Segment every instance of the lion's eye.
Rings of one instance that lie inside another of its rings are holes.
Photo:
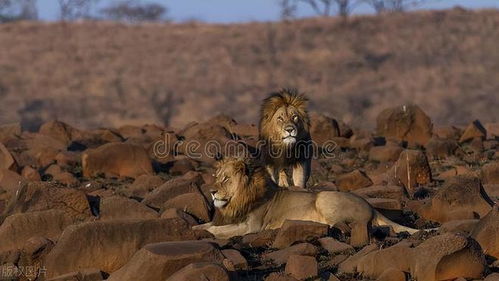
[[[223,183],[227,182],[229,178],[225,176],[222,181],[222,183]]]
[[[294,121],[297,122],[299,117],[296,115],[294,115],[293,118]]]
[[[283,120],[283,119],[280,115],[277,119],[277,120],[282,122]]]

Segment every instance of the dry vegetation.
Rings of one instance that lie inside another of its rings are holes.
[[[298,87],[310,95],[312,110],[326,112],[354,125],[373,126],[374,118],[382,109],[396,104],[417,103],[439,124],[467,123],[475,117],[485,122],[498,121],[499,63],[499,12],[494,10],[470,11],[456,10],[354,17],[344,21],[340,19],[310,19],[278,23],[257,23],[232,25],[186,24],[153,24],[131,25],[102,22],[68,23],[43,23],[21,22],[0,25],[0,100],[3,106],[0,123],[21,121],[28,128],[34,128],[44,120],[58,118],[80,127],[117,126],[125,124],[164,123],[177,127],[193,120],[204,120],[219,112],[224,112],[244,122],[254,122],[258,113],[255,104],[271,91],[281,87]]]

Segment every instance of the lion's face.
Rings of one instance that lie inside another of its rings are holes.
[[[260,130],[261,137],[270,141],[274,144],[281,145],[289,147],[295,144],[299,141],[308,138],[309,120],[306,108],[306,97],[293,92],[282,91],[272,95],[263,102],[261,111]]]
[[[222,209],[226,207],[231,201],[237,201],[237,196],[242,194],[238,190],[245,187],[248,180],[245,171],[246,167],[244,161],[239,159],[228,159],[217,162],[216,168],[214,188],[211,192],[211,194],[215,207]]]

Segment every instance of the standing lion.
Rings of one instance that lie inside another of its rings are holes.
[[[286,170],[292,169],[292,178],[294,186],[305,187],[310,174],[312,153],[311,146],[312,145],[309,131],[310,125],[309,117],[306,109],[307,99],[295,90],[284,89],[278,92],[273,93],[263,101],[260,114],[259,133],[261,144],[261,155],[271,179],[280,186],[289,186]]]

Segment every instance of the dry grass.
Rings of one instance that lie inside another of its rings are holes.
[[[92,22],[67,24],[59,23],[46,24],[25,22],[0,25],[0,100],[2,104],[0,123],[22,120],[24,125],[35,127],[43,120],[57,118],[80,127],[113,126],[151,122],[181,126],[192,120],[204,120],[217,113],[224,112],[242,121],[255,122],[258,112],[257,104],[269,92],[281,87],[297,87],[308,93],[311,99],[311,109],[328,113],[355,125],[373,126],[375,116],[385,107],[407,103],[417,103],[438,123],[466,123],[477,117],[485,122],[498,121],[499,91],[499,10],[471,11],[456,10],[387,15],[382,17],[370,16],[355,17],[346,22],[336,19],[311,19],[282,23],[258,23],[231,25],[187,24],[148,24],[132,26],[114,23]]]

